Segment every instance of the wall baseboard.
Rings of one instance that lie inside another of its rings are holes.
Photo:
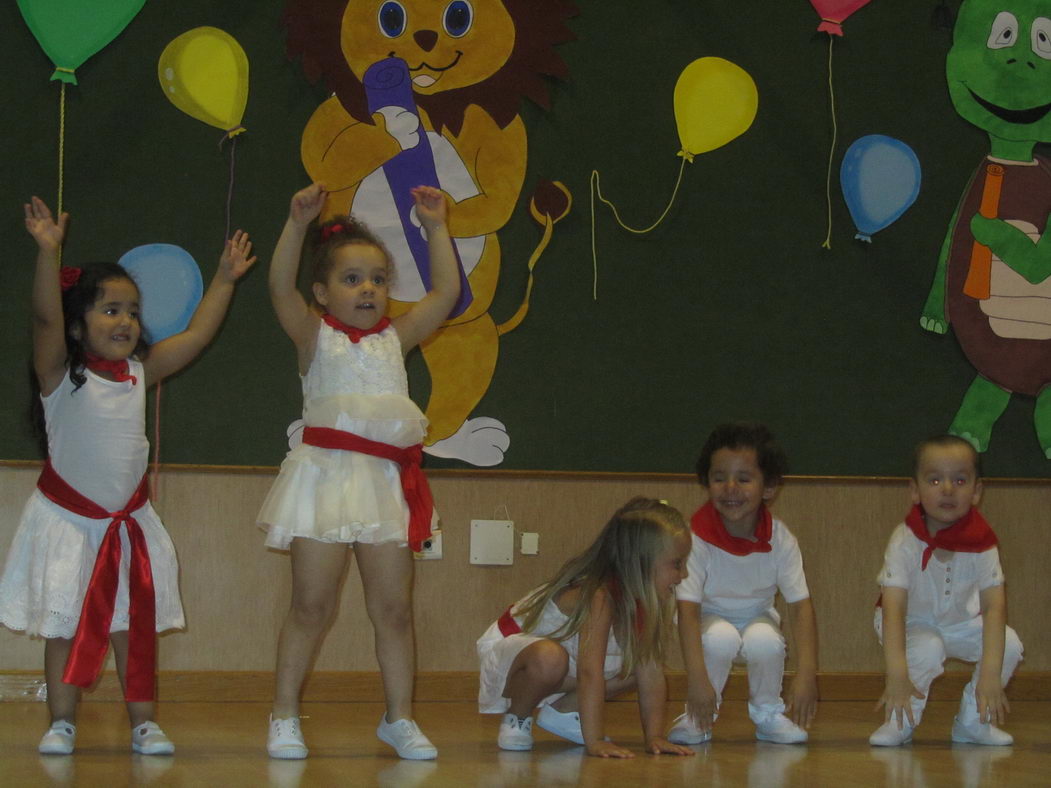
[[[158,677],[158,697],[161,702],[268,702],[272,699],[273,677],[272,672],[162,671]],[[304,691],[304,702],[383,702],[379,672],[316,672],[309,679]],[[478,673],[469,671],[420,672],[416,678],[415,701],[420,702],[470,701],[477,697]],[[883,675],[879,673],[821,673],[818,678],[820,696],[823,701],[877,701],[883,690]],[[46,700],[43,673],[30,671],[0,671],[0,702],[29,702]],[[1011,701],[1051,701],[1051,672],[1024,672],[1015,675],[1006,692]],[[931,689],[931,701],[956,701],[971,672],[953,671],[937,679]],[[96,687],[83,696],[87,702],[120,702],[122,696],[115,674],[110,671],[101,677]],[[747,700],[747,678],[745,672],[734,672],[724,692],[725,700]],[[673,701],[684,700],[686,689],[685,673],[668,672],[668,696]],[[786,673],[786,681],[791,679],[792,673]]]

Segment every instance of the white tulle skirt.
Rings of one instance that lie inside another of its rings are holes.
[[[8,554],[0,584],[0,625],[45,638],[72,638],[75,634],[84,598],[98,551],[111,521],[86,518],[63,509],[35,489],[27,502]],[[173,544],[152,506],[148,503],[134,513],[145,536],[154,583],[157,632],[185,628],[185,621],[178,588],[178,564]],[[128,630],[130,547],[126,531],[121,528],[122,553],[115,609],[110,631]]]

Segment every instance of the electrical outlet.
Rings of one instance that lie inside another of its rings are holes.
[[[414,553],[414,557],[419,560],[435,560],[442,559],[443,555],[442,544],[442,530],[435,530],[428,539],[422,543],[420,552]]]

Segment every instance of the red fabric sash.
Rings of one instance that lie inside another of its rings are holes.
[[[727,530],[713,503],[709,500],[691,517],[691,530],[702,540],[734,555],[743,556],[759,552],[771,552],[770,541],[772,534],[772,515],[764,504],[760,507],[755,532],[755,541],[731,535]]]
[[[129,364],[127,359],[116,361],[107,360],[93,354],[86,354],[86,367],[94,372],[106,372],[112,374],[115,381],[120,382],[130,380],[133,385],[137,384],[137,377],[129,374]]]
[[[972,507],[967,514],[952,525],[931,536],[928,530],[924,512],[920,504],[914,504],[906,517],[906,524],[915,536],[927,545],[922,557],[921,571],[925,570],[934,551],[940,548],[955,552],[983,552],[996,546],[998,542],[997,538],[986,520],[976,508]]]
[[[78,492],[60,477],[48,459],[37,482],[38,489],[49,499],[70,512],[93,519],[112,519],[101,544],[84,600],[79,622],[63,677],[63,682],[86,688],[93,684],[101,671],[108,644],[117,591],[121,553],[120,526],[125,523],[131,548],[129,580],[129,644],[126,673],[125,700],[132,702],[153,701],[155,693],[156,647],[155,595],[149,554],[143,531],[132,514],[148,502],[149,490],[145,475],[129,501],[118,512],[109,512]]]
[[[413,552],[420,552],[424,541],[430,537],[433,500],[426,477],[421,468],[422,444],[401,448],[368,439],[353,433],[329,428],[306,427],[303,432],[303,443],[322,448],[357,452],[393,461],[400,466],[400,479],[410,515],[408,531],[408,543]]]
[[[362,337],[380,333],[388,327],[391,321],[386,317],[381,318],[377,324],[369,329],[360,329],[347,325],[330,314],[326,313],[321,317],[325,323],[334,329],[343,333],[349,338],[352,343],[358,343]]]
[[[507,609],[499,619],[497,623],[500,632],[506,637],[523,632],[521,627],[512,615],[512,608],[508,607]]]

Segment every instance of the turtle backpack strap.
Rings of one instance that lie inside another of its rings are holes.
[[[974,240],[967,276],[963,290],[964,294],[977,300],[987,300],[990,296],[992,249]],[[997,218],[1003,178],[1005,170],[1001,165],[990,163],[987,166],[979,210],[980,215],[986,218]]]

